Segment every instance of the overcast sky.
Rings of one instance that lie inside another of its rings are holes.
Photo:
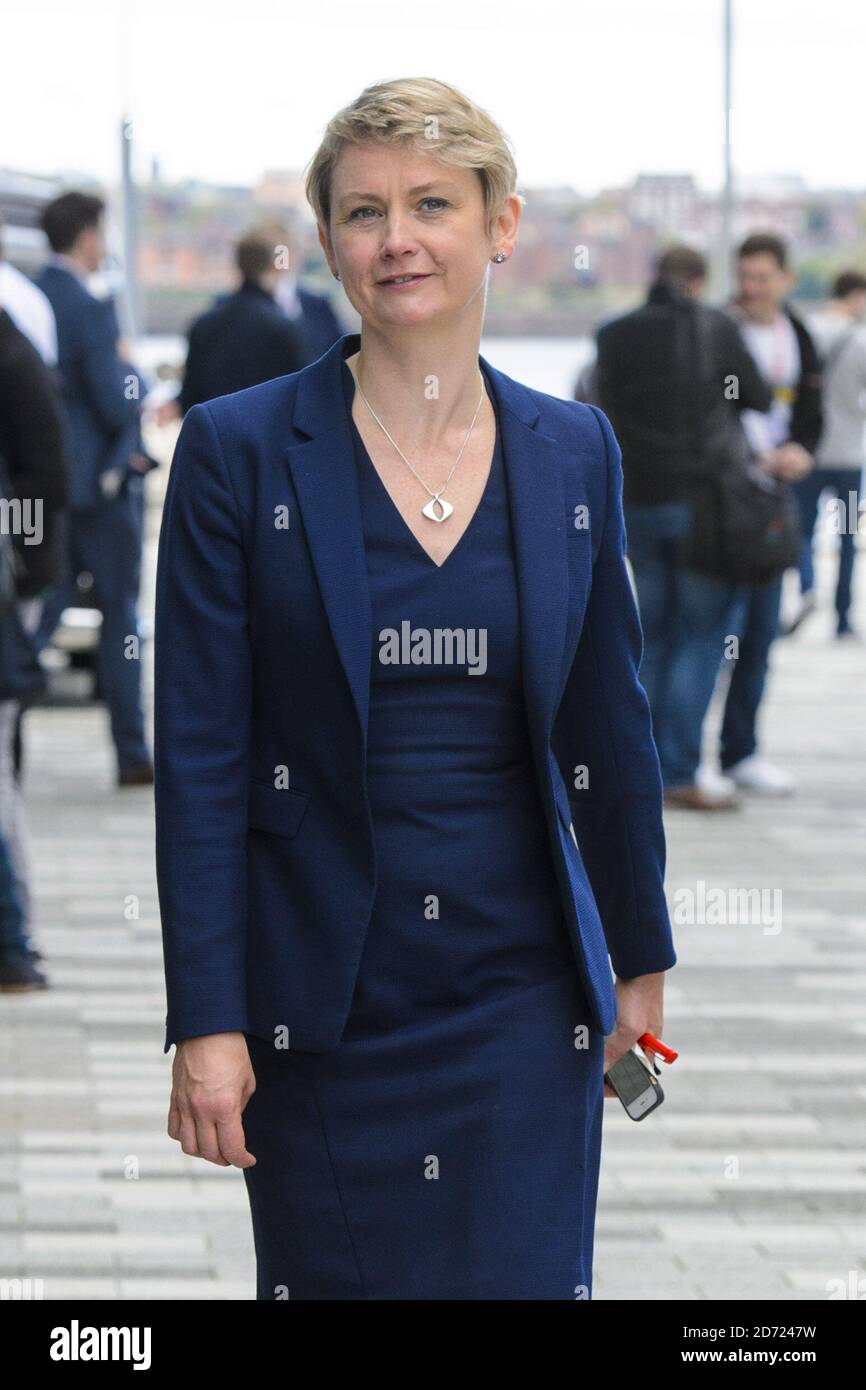
[[[0,167],[43,173],[79,168],[108,181],[117,177],[117,123],[123,108],[133,113],[137,172],[145,174],[156,156],[165,177],[250,184],[266,169],[300,168],[310,159],[326,120],[370,82],[396,76],[435,76],[461,87],[500,121],[515,145],[520,186],[571,184],[584,193],[629,181],[638,172],[692,172],[706,189],[718,187],[722,168],[722,0],[375,0],[116,0],[1,0]],[[734,168],[745,175],[800,174],[813,186],[866,186],[863,133],[866,128],[866,2],[856,0],[735,0]]]

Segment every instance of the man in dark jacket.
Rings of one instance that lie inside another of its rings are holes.
[[[302,251],[300,238],[292,226],[277,221],[274,225],[274,239],[284,254],[284,266],[277,280],[274,292],[276,301],[300,334],[304,348],[304,365],[311,363],[324,354],[346,331],[327,296],[308,289],[300,283],[299,272],[302,265]]]
[[[28,338],[17,328],[9,314],[0,305],[0,457],[4,462],[9,483],[20,505],[22,516],[39,515],[39,539],[34,539],[19,531],[13,536],[21,567],[18,585],[19,598],[35,598],[55,582],[62,569],[61,521],[69,492],[69,462],[64,452],[58,383]]]
[[[5,310],[0,307],[0,494],[3,498],[4,528],[11,537],[19,567],[16,585],[17,609],[0,615],[3,631],[0,666],[0,992],[22,992],[46,987],[47,980],[36,964],[29,936],[32,888],[25,810],[14,768],[15,733],[22,700],[22,675],[18,653],[36,622],[42,593],[57,579],[64,565],[60,524],[68,497],[68,463],[64,454],[57,385],[41,356]]]
[[[53,253],[36,282],[51,302],[57,325],[62,412],[71,467],[71,485],[67,543],[68,574],[47,597],[35,640],[44,646],[73,592],[76,575],[86,571],[93,577],[93,596],[102,617],[97,661],[99,684],[108,708],[120,786],[153,784],[153,766],[145,735],[141,688],[141,660],[130,657],[130,637],[139,637],[137,605],[143,542],[143,474],[146,464],[140,445],[141,382],[119,353],[117,320],[112,302],[93,296],[87,278],[100,267],[104,254],[103,201],[95,195],[69,190],[42,209],[42,224]]]
[[[754,455],[777,475],[793,483],[810,474],[823,425],[820,358],[812,337],[786,301],[796,278],[789,268],[786,244],[771,232],[750,235],[739,247],[737,263],[738,295],[730,311],[773,396],[770,411],[760,416],[746,410],[742,421]],[[765,687],[772,644],[778,634],[782,577],[769,584],[749,588],[735,624],[739,637],[739,649],[726,698],[721,735],[720,761],[723,773],[744,791],[771,796],[789,795],[797,786],[791,775],[767,761],[758,751],[756,722]]]
[[[680,559],[680,544],[690,527],[695,488],[725,454],[726,443],[740,427],[737,415],[742,409],[767,410],[772,398],[730,317],[701,303],[707,265],[700,253],[681,245],[664,252],[644,306],[599,328],[596,385],[599,403],[611,421],[622,451],[628,555],[633,569],[644,636],[641,678],[649,698],[667,800],[694,809],[727,809],[737,804],[729,786],[715,784],[700,773],[701,731],[722,657],[732,606],[741,593],[737,585],[685,568]]]
[[[243,281],[236,291],[217,300],[213,307],[195,321],[189,331],[187,360],[180,397],[180,410],[184,415],[192,406],[300,370],[307,362],[307,349],[299,330],[278,305],[273,295],[280,270],[275,264],[277,249],[270,231],[259,229],[246,234],[236,246],[236,261]]]

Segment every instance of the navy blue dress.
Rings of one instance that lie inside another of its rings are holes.
[[[247,1034],[258,1086],[243,1115],[246,1140],[258,1163],[243,1172],[250,1194],[260,1299],[501,1300],[589,1298],[601,1138],[603,1037],[593,1025],[563,917],[530,746],[519,662],[519,614],[505,468],[498,428],[490,476],[473,519],[441,568],[429,557],[401,517],[353,425],[373,617],[367,778],[378,860],[377,891],[347,1026],[338,1048],[327,1055],[276,1050],[266,1041]],[[343,363],[345,396],[350,411],[355,379]]]

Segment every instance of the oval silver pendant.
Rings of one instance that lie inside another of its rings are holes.
[[[434,522],[440,523],[447,519],[452,513],[454,509],[452,505],[446,500],[439,497],[433,497],[422,509],[422,513]],[[442,515],[437,515],[435,509],[437,504],[442,510]]]

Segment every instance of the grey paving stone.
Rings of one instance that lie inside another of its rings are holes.
[[[760,923],[674,925],[679,962],[666,981],[665,1036],[681,1058],[663,1073],[667,1104],[641,1126],[630,1123],[614,1100],[606,1103],[596,1245],[595,1297],[602,1300],[824,1299],[829,1279],[866,1278],[866,928],[862,867],[866,828],[866,645],[835,643],[824,615],[776,646],[762,723],[764,752],[801,778],[797,796],[779,801],[749,800],[740,814],[715,818],[674,811],[667,816],[669,900],[683,887],[764,888],[781,890],[782,931],[767,934]],[[0,998],[0,1276],[43,1278],[46,1299],[254,1299],[256,1273],[243,1175],[190,1159],[165,1133],[172,1058],[161,1053],[164,1007],[158,909],[153,866],[152,789],[115,790],[104,709],[34,708],[26,718],[25,786],[36,871],[35,937],[53,985],[42,995]],[[158,511],[150,509],[142,607],[151,609]],[[829,589],[828,554],[818,561],[819,591],[826,606]],[[139,917],[125,921],[122,906],[127,893],[138,894]],[[706,730],[710,757],[720,721],[717,699]],[[138,1181],[122,1176],[130,1154],[141,1164]],[[866,580],[855,619],[866,632]],[[152,651],[146,650],[144,675],[150,703]],[[732,1155],[740,1164],[736,1181],[723,1176]]]

